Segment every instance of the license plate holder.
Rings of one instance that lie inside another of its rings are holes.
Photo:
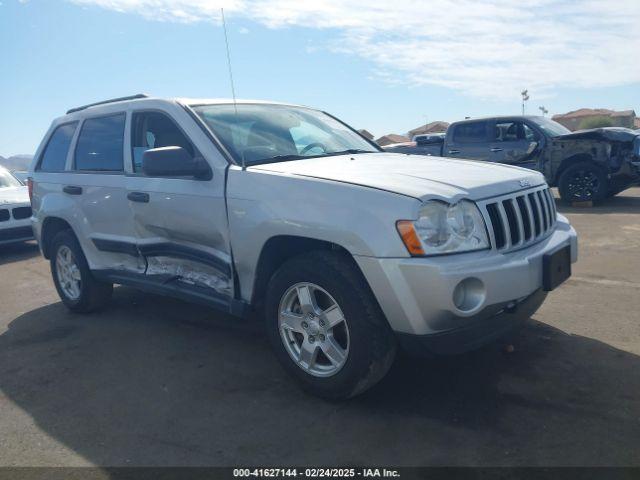
[[[546,254],[543,257],[543,289],[548,292],[553,290],[565,281],[571,276],[571,248],[569,244],[552,253]]]

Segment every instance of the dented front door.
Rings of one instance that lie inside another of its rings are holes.
[[[212,180],[200,180],[192,178],[153,178],[144,175],[141,168],[141,155],[147,149],[174,145],[183,147],[195,156],[200,153],[172,118],[163,113],[153,112],[134,112],[131,121],[131,144],[133,171],[127,178],[128,197],[138,240],[138,250],[146,262],[146,275],[150,281],[161,281],[165,286],[173,284],[183,290],[191,289],[197,294],[228,302],[233,296],[233,287],[230,251],[227,235],[226,207],[224,197],[224,175],[214,173]]]

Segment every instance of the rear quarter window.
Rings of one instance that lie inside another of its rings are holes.
[[[454,126],[453,141],[457,143],[478,143],[486,141],[486,122],[470,122],[468,123],[464,123]]]
[[[90,118],[84,121],[79,135],[75,152],[75,169],[79,171],[107,171],[120,172],[124,170],[123,154],[125,121],[125,113],[95,118]]]
[[[77,126],[78,122],[73,122],[58,126],[51,136],[45,148],[38,166],[37,170],[45,172],[61,172],[65,170],[66,161],[70,145]]]

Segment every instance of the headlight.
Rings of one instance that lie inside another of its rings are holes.
[[[453,205],[438,201],[430,201],[425,203],[420,210],[418,219],[414,221],[397,221],[397,228],[410,253],[417,256],[434,255],[457,252],[465,252],[490,248],[485,223],[479,210],[473,202],[467,200],[463,200]]]

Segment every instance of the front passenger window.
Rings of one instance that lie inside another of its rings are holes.
[[[163,113],[157,112],[141,112],[133,114],[132,123],[132,149],[133,167],[135,172],[142,172],[142,159],[144,152],[150,149],[155,148],[174,146],[183,147],[193,158],[195,155],[195,149],[193,145],[184,134],[177,126],[170,117]]]

